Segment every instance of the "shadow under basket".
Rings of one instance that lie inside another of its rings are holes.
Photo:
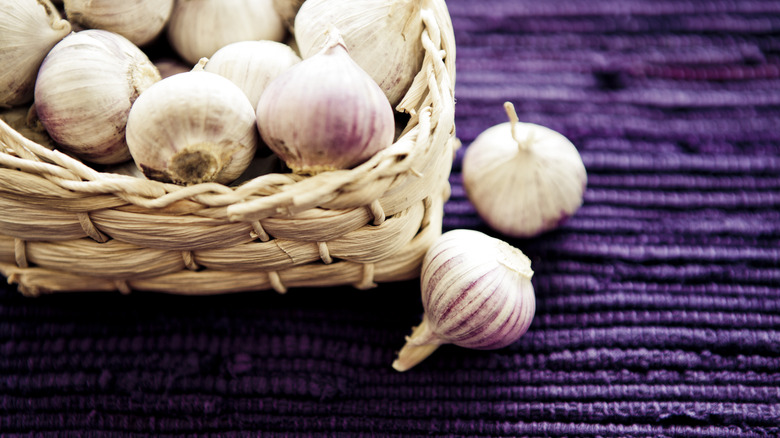
[[[418,278],[424,253],[442,233],[443,205],[449,195],[449,177],[455,150],[458,146],[454,123],[455,44],[451,21],[444,0],[430,0],[422,12],[424,28],[420,41],[426,57],[399,109],[411,115],[396,143],[356,168],[303,176],[287,173],[270,173],[230,186],[214,183],[180,186],[112,172],[99,171],[66,154],[32,141],[0,119],[0,272],[25,295],[72,291],[149,291],[193,295],[201,295],[272,289],[281,293],[292,287],[318,287],[348,285],[367,289],[379,283]]]

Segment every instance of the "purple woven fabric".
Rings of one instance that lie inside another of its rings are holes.
[[[512,100],[521,120],[545,125],[568,136],[581,152],[590,179],[583,207],[559,229],[531,240],[506,239],[532,258],[538,309],[532,327],[520,341],[500,351],[472,351],[446,346],[406,374],[393,371],[389,365],[422,311],[417,281],[387,284],[366,292],[348,288],[292,290],[282,297],[272,292],[193,298],[151,294],[79,294],[24,298],[8,285],[0,293],[0,436],[53,436],[66,431],[82,435],[191,436],[317,435],[336,436],[656,436],[687,437],[780,436],[780,49],[780,2],[759,0],[596,0],[449,0],[458,45],[456,125],[462,144],[452,171],[452,197],[445,207],[445,229],[474,228],[504,238],[485,227],[464,194],[459,167],[465,149],[480,132],[507,119],[501,104]]]

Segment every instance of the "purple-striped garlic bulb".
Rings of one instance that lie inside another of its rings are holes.
[[[35,108],[40,122],[49,134],[63,149],[86,161],[101,164],[115,164],[131,159],[125,139],[125,133],[128,114],[135,100],[149,87],[160,80],[159,72],[144,52],[121,35],[106,30],[90,29],[72,33],[61,40],[46,56],[38,73],[34,91]]]
[[[535,296],[531,280],[533,273],[530,259],[519,250],[503,241],[474,230],[460,229],[444,233],[428,250],[423,260],[421,276],[421,288],[424,313],[421,324],[414,329],[392,365],[397,371],[406,371],[425,359],[442,344],[452,344],[471,349],[488,350],[506,347],[519,339],[528,330],[535,312]]]
[[[463,184],[468,197],[483,220],[492,228],[508,236],[527,238],[554,229],[576,212],[582,204],[587,181],[587,173],[580,155],[575,146],[563,135],[547,127],[531,123],[520,123],[511,102],[505,102],[504,107],[510,120],[492,127],[480,134],[468,147],[462,161]]]
[[[315,174],[326,171],[352,168],[366,161],[380,151],[392,145],[395,132],[395,120],[393,111],[387,98],[376,82],[352,60],[337,29],[331,28],[328,35],[328,41],[318,53],[294,65],[277,76],[264,90],[257,105],[257,126],[263,140],[296,174]]]
[[[421,38],[424,26],[421,10],[427,7],[422,0],[306,0],[300,7],[294,19],[295,38],[303,59],[316,54],[327,39],[327,31],[332,25],[339,29],[354,61],[372,77],[384,92],[393,108],[400,104],[421,69],[425,55]]]

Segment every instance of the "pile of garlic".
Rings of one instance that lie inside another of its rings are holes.
[[[209,182],[226,184],[258,175],[245,175],[254,159],[269,156],[282,160],[293,173],[312,174],[357,166],[392,144],[397,133],[396,120],[405,120],[395,108],[408,90],[423,61],[421,0],[136,0],[128,3],[111,0],[63,0],[58,7],[50,0],[7,0],[0,12],[0,107],[29,107],[28,123],[47,134],[58,149],[103,170],[121,169],[131,163],[146,178],[185,185]]]

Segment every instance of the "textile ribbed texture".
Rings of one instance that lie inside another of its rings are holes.
[[[474,228],[501,238],[522,249],[532,260],[538,311],[529,332],[515,344],[497,351],[472,351],[446,345],[408,373],[398,373],[389,366],[422,312],[417,281],[388,284],[366,291],[344,288],[290,290],[286,295],[264,292],[197,298],[150,294],[66,294],[24,299],[9,285],[0,291],[0,435],[51,436],[70,431],[92,436],[131,434],[135,436],[244,436],[307,435],[352,436],[657,436],[692,437],[780,436],[780,69],[780,3],[775,1],[449,0],[457,44],[456,127],[463,144],[452,171],[452,197],[445,207],[445,229]],[[460,169],[463,152],[481,131],[506,120],[502,102],[513,101],[521,120],[545,125],[566,135],[580,150],[589,176],[584,206],[557,230],[532,239],[508,239],[485,227],[464,193]]]

